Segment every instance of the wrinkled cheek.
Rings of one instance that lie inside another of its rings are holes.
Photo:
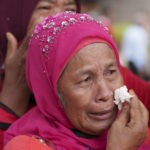
[[[118,88],[119,88],[124,85],[124,82],[122,76],[120,75],[115,82],[113,82],[112,88],[113,86],[113,91],[117,89]]]
[[[72,105],[76,106],[78,109],[84,108],[83,109],[87,107],[90,103],[94,96],[93,95],[92,90],[88,90],[84,91],[82,90],[76,94],[75,94],[71,97],[75,97],[74,98],[72,101]]]
[[[85,117],[84,116],[82,111],[77,109],[68,109],[70,110],[66,110],[66,114],[68,119],[72,125],[76,128],[79,128],[80,125],[78,124],[82,124],[83,121]]]

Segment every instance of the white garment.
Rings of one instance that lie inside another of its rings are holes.
[[[144,28],[137,25],[133,25],[129,27],[125,30],[123,37],[122,46],[122,53],[125,58],[127,61],[131,61],[136,67],[139,71],[144,71],[146,67],[148,51],[148,34]]]

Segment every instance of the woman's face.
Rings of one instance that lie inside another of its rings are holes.
[[[46,17],[50,15],[51,16],[56,14],[60,12],[67,11],[77,11],[77,6],[75,0],[39,0],[39,1],[35,7],[35,8],[32,15],[30,20],[29,23],[27,31],[28,30],[31,28],[34,28],[34,26],[41,23],[44,19]]]
[[[67,65],[65,69],[58,82],[58,89],[64,109],[68,118],[72,124],[77,130],[93,135],[98,135],[100,134],[110,127],[116,116],[117,112],[117,108],[114,104],[114,100],[113,96],[115,89],[123,85],[123,80],[118,68],[115,56],[113,51],[110,47],[103,43],[95,43],[87,46],[82,49],[74,56]]]

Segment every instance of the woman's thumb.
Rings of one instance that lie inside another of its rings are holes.
[[[121,122],[119,123],[121,124],[125,126],[126,126],[129,120],[130,115],[129,112],[130,112],[129,109],[129,105],[127,102],[123,107],[117,119],[115,120],[117,121]]]
[[[7,50],[7,57],[11,56],[17,49],[18,45],[18,43],[15,37],[12,33],[8,32],[6,34],[7,41],[8,39]]]

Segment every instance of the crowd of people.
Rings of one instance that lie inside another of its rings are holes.
[[[0,2],[0,6],[3,10],[1,21],[2,25],[0,36],[2,43],[0,46],[1,58],[1,79],[0,110],[0,149],[9,150],[41,149],[46,150],[54,149],[63,150],[73,149],[114,150],[127,150],[131,149],[136,150],[146,150],[150,149],[149,129],[150,125],[148,112],[150,111],[150,84],[136,76],[126,68],[120,64],[118,50],[114,41],[102,23],[96,21],[89,14],[80,14],[80,0],[56,0],[52,1],[42,0],[34,0],[30,1],[26,0],[11,2],[6,0]],[[121,111],[118,111],[117,107],[114,103],[114,90],[124,85],[127,86],[131,95],[134,95],[130,103],[126,103]]]

